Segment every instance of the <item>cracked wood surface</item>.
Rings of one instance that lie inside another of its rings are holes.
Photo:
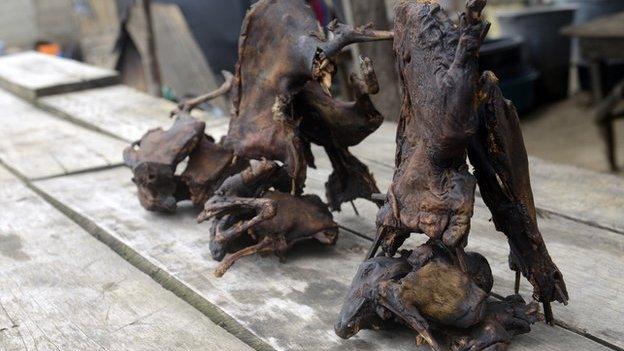
[[[624,287],[621,283],[624,279],[624,237],[617,233],[578,222],[559,216],[553,216],[545,213],[537,220],[552,255],[553,259],[559,262],[563,274],[567,277],[571,303],[567,307],[556,303],[552,305],[556,320],[578,331],[587,333],[619,347],[624,347],[624,320],[621,315],[619,306],[624,305]],[[481,253],[489,260],[495,283],[494,292],[505,297],[513,292],[514,278],[513,272],[508,269],[508,244],[503,234],[496,231],[491,220],[491,215],[481,198],[477,198],[471,225],[471,232],[467,249]],[[365,201],[355,200],[361,217],[354,215],[352,211],[347,210],[335,215],[335,220],[340,224],[371,239],[375,237],[376,228],[373,220],[362,220],[362,218],[375,218],[378,209]],[[380,189],[388,189],[392,175],[392,169],[372,162],[369,167],[378,180]],[[310,173],[310,178],[319,181],[326,177],[327,161],[317,160],[318,170]],[[523,279],[520,292],[527,301],[531,299],[531,285]],[[412,246],[424,239],[422,235],[412,240]]]
[[[624,217],[621,212],[624,207],[624,178],[603,174],[571,166],[556,164],[529,156],[532,184],[536,205],[540,210],[624,234]],[[169,103],[138,93],[127,87],[117,86],[43,98],[39,100],[41,105],[70,119],[128,140],[139,139],[148,128],[167,126],[173,123],[168,119]],[[374,164],[390,169],[394,167],[396,123],[388,122],[382,124],[378,131],[372,134],[361,144],[349,149],[357,156],[362,158],[368,166]],[[208,121],[206,131],[217,140],[227,132],[228,119],[212,118],[202,113],[202,120]]]
[[[3,211],[0,215],[0,349],[8,351],[49,350],[253,350],[219,327],[191,306],[163,288],[40,198],[0,166],[0,193]]]
[[[253,258],[234,266],[230,275],[244,281],[239,286],[226,286],[225,281],[215,281],[211,274],[214,262],[209,259],[207,228],[196,225],[190,211],[181,211],[180,218],[146,213],[138,206],[128,170],[116,169],[64,177],[39,183],[59,201],[76,211],[73,215],[94,220],[90,228],[130,250],[134,249],[156,269],[165,269],[164,275],[224,310],[246,328],[276,349],[305,349],[313,346],[320,349],[376,349],[387,347],[414,349],[413,340],[404,333],[399,335],[363,333],[361,337],[336,345],[331,327],[349,282],[365,253],[360,250],[370,245],[369,241],[343,232],[336,249],[327,253],[320,249],[296,250],[285,267],[270,259]],[[571,305],[566,308],[555,307],[555,317],[570,329],[622,348],[622,319],[617,313],[622,305],[622,237],[624,221],[621,217],[623,179],[531,159],[532,177],[537,206],[541,209],[540,226],[555,258],[566,276],[571,296]],[[501,233],[494,232],[488,213],[481,201],[477,201],[470,246],[485,254],[490,261],[497,281],[496,292],[504,294],[511,291],[513,277],[506,265],[506,243]],[[354,153],[364,159],[378,178],[382,191],[388,186],[393,165],[395,124],[387,122],[363,144],[353,148]],[[127,101],[128,118],[106,119],[112,101],[101,103],[92,97],[83,99],[71,113],[73,120],[127,139],[119,135],[117,127],[124,124],[132,130],[132,114],[149,124],[147,114],[140,112],[150,106],[135,107],[148,102]],[[47,152],[56,145],[68,146],[72,143],[58,138],[58,124],[54,123],[31,137],[39,150],[6,162],[5,146],[24,143],[22,134],[12,132],[15,122],[8,119],[8,127],[0,130],[0,159],[17,169],[40,169],[35,165],[50,157],[40,155],[42,149]],[[519,338],[511,348],[521,350],[608,349],[588,339],[561,328],[549,328],[538,323],[533,332]],[[349,208],[335,218],[343,226],[363,236],[370,236],[376,211],[369,203],[356,200],[362,217],[355,217]],[[29,121],[28,115],[45,116],[39,121],[53,118],[0,91],[0,102],[9,101],[14,115]],[[309,172],[308,191],[321,194],[329,169],[329,160],[318,157],[319,170]],[[101,139],[103,147],[113,145],[113,140],[61,122],[65,129],[77,129],[92,144]],[[227,125],[218,123],[207,127],[207,132],[218,138],[226,131]],[[315,331],[314,338],[305,338],[299,331],[309,326]],[[332,272],[329,283],[319,278],[320,272]],[[300,286],[322,285],[321,293]],[[321,323],[309,322],[309,315],[322,319]],[[254,311],[259,299],[262,306],[259,314]],[[137,133],[146,131],[142,125],[134,129]],[[522,293],[526,296],[528,284],[523,283]],[[102,114],[97,118],[92,117],[94,109]],[[0,313],[0,324],[8,319]],[[298,316],[294,323],[287,318]]]
[[[16,170],[25,177],[30,179],[47,177],[122,164],[122,152],[126,144],[122,142],[61,120],[36,108],[28,103],[9,93],[0,90],[0,108],[3,112],[0,118],[2,125],[0,129],[0,160],[10,167]]]
[[[529,157],[531,180],[536,207],[540,210],[624,234],[624,216],[622,215],[624,206],[624,178],[613,175],[603,174],[572,166],[557,164],[533,157]],[[397,127],[396,123],[386,122],[374,133],[361,144],[351,148],[352,152],[370,165],[374,164],[391,170],[394,168],[395,136]]]
[[[0,86],[24,98],[31,100],[43,96],[114,84],[119,81],[117,73],[111,70],[94,67],[71,60],[59,58],[35,52],[26,52],[0,57]]]
[[[618,178],[563,166],[554,165],[538,159],[532,159],[531,164],[536,201],[543,211],[539,222],[547,242],[552,246],[553,256],[561,262],[563,272],[569,275],[572,304],[567,307],[555,306],[556,317],[562,322],[580,332],[585,332],[613,344],[622,346],[624,330],[610,321],[619,319],[617,306],[622,304],[622,288],[616,283],[624,279],[620,271],[624,264],[621,254],[624,243],[622,238],[615,233],[578,222],[598,223],[607,228],[618,227],[621,218],[616,213],[621,210],[622,197],[616,194],[621,193],[623,181]],[[484,254],[489,258],[496,275],[498,292],[503,295],[512,293],[513,275],[507,268],[507,245],[502,234],[496,232],[490,221],[490,215],[482,201],[478,199],[473,224],[471,247]],[[396,127],[395,123],[385,123],[380,132],[374,134],[362,144],[353,148],[355,154],[367,160],[373,173],[378,177],[380,188],[385,190],[391,179],[394,149],[393,135]],[[374,230],[375,207],[360,200],[356,200],[362,217],[353,216],[349,207],[335,217],[343,226],[372,238]],[[310,183],[307,190],[323,195],[323,184],[329,172],[329,162],[321,152],[316,152],[319,170],[310,170]],[[206,131],[218,139],[228,131],[226,123],[206,127]],[[85,120],[90,119],[88,111],[81,109],[73,112],[75,117]],[[529,299],[529,284],[523,284],[523,294]],[[597,260],[579,259],[579,257],[597,257]],[[574,182],[575,187],[561,188]],[[88,123],[104,124],[96,120]],[[596,314],[596,308],[605,312]],[[600,184],[590,188],[591,184]],[[127,123],[132,124],[130,117]],[[575,219],[569,220],[561,216]]]
[[[168,128],[174,121],[169,117],[170,112],[176,108],[176,104],[163,99],[159,99],[124,85],[117,85],[106,87],[40,98],[37,103],[41,107],[61,117],[73,122],[109,135],[115,136],[129,142],[133,142],[139,139],[150,129],[158,127]],[[227,124],[230,119],[213,117],[209,114],[197,109],[191,115],[206,122],[208,130],[213,125]]]
[[[197,225],[195,221],[197,210],[180,208],[175,216],[165,216],[145,211],[137,204],[134,185],[130,181],[130,171],[122,167],[111,170],[59,178],[34,183],[37,187],[73,211],[72,216],[85,219],[105,232],[108,240],[121,242],[135,250],[155,265],[164,268],[173,278],[192,288],[209,302],[216,305],[277,350],[304,350],[314,347],[320,350],[379,350],[383,349],[414,350],[413,336],[406,332],[398,334],[388,333],[362,332],[352,340],[340,340],[334,335],[332,326],[352,278],[371,241],[343,231],[336,247],[329,250],[312,245],[307,249],[295,249],[289,256],[286,264],[279,264],[276,259],[250,257],[239,262],[221,279],[214,278],[212,272],[218,263],[211,260],[208,248],[208,225]],[[535,326],[532,333],[518,337],[511,350],[556,350],[579,349],[608,350],[588,339],[558,327],[547,327],[541,323]],[[349,214],[337,216],[338,222],[349,228],[357,228],[354,223],[370,223],[375,216],[365,211],[362,217],[355,218]],[[322,194],[327,168],[320,173],[312,172],[308,184],[309,191]],[[492,264],[502,270],[503,257],[490,257],[488,252],[505,252],[498,248],[474,247],[487,254]],[[356,200],[361,211],[371,205],[362,200]],[[512,283],[513,274],[509,273],[503,286]],[[503,237],[499,235],[498,245],[507,245]],[[583,302],[574,300],[578,307]],[[472,241],[481,241],[481,235]],[[504,280],[499,273],[496,279]],[[70,190],[68,184],[75,184]]]

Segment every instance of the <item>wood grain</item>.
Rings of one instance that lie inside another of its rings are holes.
[[[624,178],[595,172],[576,167],[552,163],[533,157],[529,157],[531,180],[536,206],[539,210],[578,221],[624,234]],[[396,123],[388,122],[383,124],[377,132],[373,134],[362,143],[352,149],[353,153],[365,160],[368,165],[374,165],[380,169],[393,169],[394,165]]]
[[[169,114],[177,105],[164,99],[159,99],[124,85],[116,85],[114,86],[94,89],[40,98],[37,103],[40,107],[70,121],[85,127],[131,142],[138,140],[150,129],[170,126],[173,122]],[[192,115],[205,121],[208,129],[212,127],[228,123],[229,119],[213,117],[212,115],[196,109]]]
[[[97,230],[102,240],[119,243],[120,251],[131,249],[176,280],[195,291],[206,302],[218,307],[267,343],[277,350],[414,350],[413,336],[408,333],[362,332],[354,339],[343,341],[334,336],[332,326],[349,283],[370,244],[369,240],[343,232],[338,244],[334,249],[316,246],[301,247],[292,251],[286,264],[279,264],[275,258],[248,257],[236,263],[223,278],[217,279],[211,274],[217,263],[212,261],[208,249],[208,224],[198,225],[195,221],[196,210],[183,208],[173,217],[146,212],[138,205],[134,185],[130,182],[131,172],[123,167],[115,169],[36,182],[35,186],[52,198],[73,217]],[[534,333],[517,338],[511,350],[568,350],[573,344],[576,349],[608,350],[607,348],[561,328],[549,328],[538,324]],[[359,217],[359,222],[372,221],[372,216]]]
[[[59,175],[120,164],[122,160],[122,151],[127,144],[55,118],[6,92],[0,90],[0,108],[3,112],[0,118],[2,125],[0,129],[0,160],[10,167],[16,170],[25,177],[31,179]]]
[[[0,167],[0,200],[3,209],[0,215],[0,349],[8,351],[46,350],[253,350],[216,325],[188,304],[157,284],[40,198]]]
[[[61,93],[114,84],[118,82],[118,76],[116,72],[87,65],[71,60],[59,58],[34,52],[26,52],[0,57],[0,87],[12,92],[26,99],[33,100],[38,97]]]
[[[586,23],[579,25],[575,25],[566,27],[562,30],[562,34],[575,37],[594,39],[597,38],[605,38],[620,39],[624,38],[624,12],[620,12],[615,14],[598,18]]]
[[[571,305],[565,308],[555,307],[556,318],[580,333],[586,333],[622,348],[623,332],[617,306],[623,305],[621,282],[624,278],[621,272],[624,265],[621,253],[624,246],[621,235],[613,232],[622,230],[624,221],[617,213],[622,207],[621,197],[622,181],[618,178],[552,164],[536,159],[531,159],[532,177],[536,200],[542,216],[539,221],[546,241],[553,257],[565,274],[571,295]],[[115,211],[108,208],[98,208],[93,199],[76,198],[79,189],[64,193],[63,185],[76,179],[88,179],[96,173],[41,183],[60,201],[105,230],[112,237],[117,237],[120,227],[123,235],[131,235],[134,240],[141,240],[140,244],[129,243],[143,254],[150,244],[139,234],[132,234],[133,223],[128,228],[108,225],[98,213],[112,213],[124,209],[122,214],[112,216],[130,216],[129,224],[139,221],[146,232],[152,227],[157,228],[164,226],[163,235],[178,230],[193,232],[191,215],[186,213],[188,223],[179,227],[178,219],[167,218],[175,223],[161,222],[162,218],[142,213],[134,196],[129,173],[124,177],[116,170],[97,173],[97,178],[88,181],[95,190],[102,182],[106,188],[101,195],[118,192],[115,181],[125,184],[123,198],[114,200]],[[507,269],[507,245],[502,234],[495,232],[487,211],[481,201],[477,201],[471,236],[471,247],[487,256],[496,275],[497,291],[501,294],[511,293],[512,276]],[[378,180],[381,189],[387,189],[393,168],[395,123],[387,123],[360,146],[354,148],[354,153],[366,160]],[[354,216],[349,208],[336,216],[342,226],[371,238],[377,208],[359,199],[356,203],[363,217]],[[308,191],[324,193],[323,184],[329,174],[329,162],[316,149],[318,169],[309,171]],[[213,264],[209,259],[204,232],[204,251],[202,259],[193,261],[207,276]],[[227,131],[227,124],[221,124],[208,128],[207,132],[218,138]],[[245,313],[226,308],[226,312],[246,326]],[[82,112],[74,112],[78,119],[92,123]],[[269,343],[279,349],[285,347],[261,335]],[[567,192],[563,192],[561,187],[574,181],[576,187],[567,187]],[[526,295],[529,285],[524,283],[522,292]],[[177,277],[184,285],[197,286]],[[352,276],[344,273],[343,284]],[[220,301],[206,300],[221,307]],[[205,293],[199,288],[198,293],[205,298]],[[271,261],[257,260],[258,265]],[[155,237],[152,245],[159,245]],[[306,344],[299,340],[297,346]],[[114,219],[106,218],[109,224]],[[360,246],[369,246],[365,241]],[[341,256],[333,259],[346,259]],[[108,128],[116,129],[114,124]],[[255,334],[257,329],[250,328]],[[355,271],[355,262],[351,270]]]
[[[564,275],[570,295],[570,304],[566,306],[553,304],[556,319],[577,330],[585,332],[619,347],[624,347],[624,320],[617,306],[624,305],[624,259],[624,237],[618,233],[588,225],[559,216],[550,216],[544,213],[538,222],[550,253]],[[475,211],[472,221],[468,249],[481,253],[489,260],[495,279],[495,292],[505,296],[513,293],[514,275],[508,268],[508,244],[502,233],[496,232],[494,225],[490,222],[491,214],[481,199],[477,198],[475,202]],[[358,218],[349,207],[335,216],[339,224],[372,240],[375,234],[374,219],[378,210],[375,206],[365,200],[356,200],[356,205],[360,213]],[[309,172],[308,189],[312,188],[319,191],[328,174],[329,162],[320,157],[316,157],[319,170]],[[389,186],[393,171],[384,166],[370,163],[370,168],[375,175],[382,192]],[[531,299],[531,285],[525,281],[522,285],[521,292],[526,299]],[[424,235],[413,235],[413,244],[420,243],[424,240]],[[314,154],[321,154],[318,148]]]

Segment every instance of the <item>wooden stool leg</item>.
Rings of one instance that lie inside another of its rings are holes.
[[[611,170],[616,173],[619,169],[617,163],[615,139],[615,134],[614,123],[616,119],[621,118],[620,114],[614,113],[614,110],[619,102],[624,98],[624,80],[617,85],[598,107],[597,112],[597,118],[596,120],[605,139],[607,146],[607,155]]]
[[[615,140],[614,119],[611,119],[605,122],[604,129],[604,133],[606,138],[608,159],[610,166],[611,172],[618,172],[619,169],[617,164],[616,149]]]

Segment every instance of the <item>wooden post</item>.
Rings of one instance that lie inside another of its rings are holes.
[[[160,68],[156,51],[156,43],[154,35],[151,6],[151,0],[142,0],[142,7],[145,17],[146,29],[145,27],[147,50],[145,56],[143,59],[148,70],[147,78],[150,82],[147,84],[148,88],[148,92],[152,95],[160,97],[162,94],[161,87],[162,89],[162,81],[160,72]]]
[[[380,92],[371,98],[379,111],[384,115],[387,120],[398,120],[401,104],[399,92],[398,78],[394,65],[394,58],[392,42],[374,42],[355,45],[353,50],[355,61],[360,59],[357,57],[361,55],[372,59],[378,78],[380,85]],[[391,25],[384,0],[342,0],[346,22],[355,26],[363,25],[368,23],[373,22],[376,29],[390,29]],[[353,67],[360,67],[356,63]]]

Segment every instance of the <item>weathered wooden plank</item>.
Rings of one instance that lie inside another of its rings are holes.
[[[567,278],[572,292],[573,301],[591,301],[600,306],[602,297],[616,302],[621,291],[614,287],[613,280],[609,278],[609,274],[616,274],[616,278],[621,279],[615,271],[603,271],[602,280],[589,277],[586,269],[574,270],[579,266],[578,257],[569,257],[568,251],[576,249],[577,233],[583,233],[599,242],[608,242],[605,254],[582,252],[586,257],[603,256],[609,267],[624,267],[618,256],[623,244],[618,237],[611,238],[611,233],[600,230],[594,227],[582,225],[560,218],[542,219],[542,228],[548,241],[551,236],[557,241],[561,237],[565,239],[563,247],[556,251],[551,250],[559,265],[573,268],[562,268],[567,277],[571,275],[579,279]],[[500,234],[496,233],[489,222],[489,214],[480,202],[476,211],[474,228],[482,228],[473,234],[475,249],[497,259],[492,263],[498,276],[498,284],[502,287],[501,294],[510,291],[511,277],[507,269],[506,255],[500,254],[507,251],[505,240]],[[383,190],[389,183],[392,169],[391,164],[394,153],[393,135],[395,126],[388,123],[383,126],[381,131],[375,134],[360,146],[354,148],[355,153],[367,158]],[[613,342],[613,336],[622,330],[613,331],[604,318],[602,324],[599,316],[588,312],[587,304],[582,304],[580,309],[577,305],[561,311],[558,315],[563,321],[578,329],[586,329],[593,335]],[[552,168],[558,168],[540,160],[532,160],[534,171],[534,186],[538,200],[541,192],[548,192],[554,186],[548,182],[559,182],[567,173],[562,171],[559,175]],[[345,208],[345,213],[338,215],[341,225],[371,235],[373,220],[365,221],[358,217],[349,216],[350,209]],[[329,166],[327,159],[323,157],[317,157],[319,170],[310,172],[309,189],[322,193],[322,184],[327,178]],[[376,209],[368,204],[357,201],[358,207],[363,207],[364,218],[374,218]],[[207,131],[217,137],[226,132],[226,124],[212,128]],[[613,198],[610,190],[598,190],[599,196],[590,201],[600,201],[604,198]],[[557,202],[552,199],[547,204],[556,205],[548,211],[558,213],[563,211],[561,206],[556,206]],[[578,211],[570,216],[577,220],[584,220],[582,206]],[[602,267],[597,265],[588,270],[601,272]],[[597,282],[589,289],[585,289],[586,282]],[[543,175],[534,170],[545,167]],[[617,207],[617,200],[613,201],[612,209]],[[588,188],[580,192],[580,194],[589,193]],[[596,184],[596,181],[586,181],[586,184]],[[616,219],[615,214],[604,217]],[[553,176],[555,180],[547,180],[549,176]],[[597,178],[603,176],[591,173]],[[598,184],[608,184],[608,182],[598,182]],[[553,197],[558,192],[552,190]],[[587,316],[597,316],[588,319]],[[597,206],[587,204],[583,206]]]
[[[116,242],[137,252],[156,267],[162,268],[173,279],[192,289],[207,302],[217,306],[277,350],[414,350],[413,335],[404,331],[396,333],[363,331],[352,340],[342,341],[334,335],[332,326],[350,281],[368,248],[370,241],[343,232],[338,244],[333,250],[314,245],[294,249],[286,264],[279,264],[275,258],[248,257],[240,261],[220,280],[211,275],[216,263],[210,259],[208,247],[208,225],[198,225],[195,221],[196,210],[182,207],[175,216],[166,216],[143,211],[137,203],[129,169],[117,168],[111,170],[70,176],[35,182],[35,186],[69,210],[72,215],[93,228],[98,228],[98,234],[103,240]],[[607,350],[607,348],[561,328],[553,328],[537,325],[533,334],[518,338],[511,350],[559,350],[580,349]],[[318,182],[312,178],[310,184],[318,190]]]
[[[57,175],[120,164],[122,160],[122,152],[127,143],[116,140],[60,120],[34,107],[9,93],[0,90],[0,120],[2,124],[0,131],[0,160],[26,177],[31,179]]]
[[[617,233],[567,219],[560,216],[550,216],[546,215],[539,219],[540,228],[553,258],[564,275],[570,295],[570,306],[553,305],[556,319],[573,328],[585,332],[619,347],[624,347],[624,318],[618,306],[624,306],[624,237]],[[507,242],[502,233],[496,232],[494,226],[490,221],[491,215],[481,199],[477,198],[468,248],[481,253],[490,261],[495,279],[495,289],[501,296],[513,293],[514,276],[508,268],[507,254],[509,250]],[[373,240],[375,233],[374,221],[377,211],[377,207],[364,200],[356,200],[356,205],[360,213],[360,217],[356,216],[348,206],[344,206],[344,211],[334,216],[340,224]],[[325,158],[317,157],[318,170],[310,171],[308,183],[312,188],[318,188],[328,177],[328,162]],[[383,191],[389,186],[393,171],[386,167],[371,163],[370,167]],[[529,283],[524,281],[521,292],[526,299],[530,299],[532,290]],[[425,237],[416,235],[416,243]]]
[[[0,58],[0,86],[27,99],[33,100],[38,97],[55,94],[114,84],[118,82],[118,76],[116,72],[87,65],[71,60],[55,57],[34,52],[25,52]]]
[[[615,175],[603,174],[577,167],[550,163],[537,158],[530,158],[531,175],[533,180],[532,184],[535,195],[537,206],[542,210],[604,228],[624,234],[624,178]]]
[[[168,114],[176,107],[174,103],[148,95],[130,87],[122,85],[113,86],[45,97],[38,100],[37,104],[42,108],[80,125],[117,137],[129,142],[137,140],[148,130],[157,127],[167,127],[173,123]],[[230,119],[218,118],[196,109],[192,115],[207,122],[207,130],[216,125],[227,124]]]
[[[253,350],[215,324],[202,314],[142,273],[40,198],[0,167],[0,201],[2,209],[0,216],[0,349],[8,351],[47,350],[246,350]]]
[[[154,3],[152,8],[154,19],[154,33],[156,41],[157,55],[159,59],[163,81],[172,89],[176,97],[183,97],[191,95],[197,96],[215,90],[219,85],[200,47],[194,37],[179,6],[174,4]],[[229,109],[225,97],[219,97],[211,101],[213,105],[217,106],[227,113]]]
[[[541,210],[596,226],[612,230],[624,234],[624,178],[599,173],[571,166],[556,164],[533,157],[529,157],[532,184],[536,206]],[[387,169],[394,169],[396,123],[388,122],[382,125],[380,129],[361,144],[351,149],[353,153],[364,159],[366,163],[383,166]]]
[[[605,38],[620,39],[624,38],[624,12],[619,12],[619,13],[598,18],[586,23],[579,25],[575,25],[566,27],[562,30],[562,34],[570,36],[593,39],[600,38]]]

